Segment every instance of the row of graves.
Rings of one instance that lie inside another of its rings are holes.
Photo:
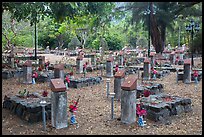
[[[137,122],[140,127],[145,125],[144,117],[156,121],[165,120],[173,115],[177,115],[183,112],[188,112],[192,110],[191,105],[191,98],[183,98],[176,96],[171,96],[164,93],[163,89],[165,85],[151,81],[156,78],[157,71],[155,71],[156,64],[155,63],[153,53],[151,58],[146,57],[137,60],[137,64],[143,63],[143,67],[138,67],[136,73],[129,73],[130,68],[127,64],[128,60],[123,59],[125,57],[130,59],[134,58],[135,54],[124,54],[124,52],[120,52],[116,55],[109,54],[105,62],[105,66],[101,61],[98,65],[101,71],[101,76],[91,77],[86,77],[86,72],[89,64],[83,63],[84,55],[82,51],[76,59],[76,66],[71,66],[76,68],[76,73],[80,74],[84,73],[84,77],[78,78],[74,78],[72,72],[65,74],[64,72],[65,64],[57,64],[53,65],[48,62],[45,62],[45,57],[40,57],[41,61],[39,59],[39,66],[40,70],[33,69],[32,65],[32,61],[28,60],[22,65],[22,72],[23,84],[35,84],[35,82],[48,82],[51,89],[51,97],[45,90],[42,94],[36,93],[30,93],[26,89],[23,91],[19,91],[19,94],[14,96],[5,96],[3,104],[3,108],[9,109],[13,113],[17,115],[21,118],[31,123],[36,122],[43,121],[44,130],[46,130],[46,117],[52,121],[52,126],[58,129],[68,127],[69,119],[71,124],[77,124],[74,113],[77,109],[77,104],[79,99],[68,107],[68,99],[66,89],[79,88],[96,84],[100,84],[102,80],[103,70],[106,70],[105,77],[107,77],[107,85],[106,96],[112,98],[111,104],[111,118],[114,119],[114,112],[113,107],[114,99],[121,104],[121,122],[127,124],[135,123],[138,116],[138,120]],[[191,67],[188,60],[184,62],[184,74],[182,78],[185,83],[189,83],[185,81],[191,81]],[[97,66],[97,60],[95,54],[91,54],[91,66]],[[111,94],[109,90],[110,82],[110,78],[114,78],[114,90]],[[39,77],[45,74],[44,80],[40,81]],[[142,83],[139,85],[137,81],[142,78]],[[140,79],[139,72],[143,71]],[[68,108],[69,108],[70,115],[68,115]],[[113,63],[117,61],[117,64]]]
[[[162,93],[164,85],[158,84],[160,83],[149,82],[149,80],[158,78],[156,76],[157,72],[154,67],[156,64],[154,61],[154,56],[152,53],[150,56],[151,59],[145,57],[143,64],[142,81],[148,81],[141,84],[142,85],[137,85],[137,75],[129,76],[125,78],[126,73],[126,69],[123,69],[116,72],[114,78],[114,88],[115,98],[120,101],[121,105],[121,122],[128,124],[136,122],[136,115],[139,117],[137,122],[141,126],[145,125],[143,118],[145,115],[149,119],[156,121],[166,121],[170,116],[175,115],[181,114],[183,112],[187,112],[191,111],[191,98],[183,98],[176,96],[171,96],[167,94]],[[198,81],[202,78],[202,71],[194,70],[191,69],[190,59],[184,59],[183,62],[183,76],[184,77],[180,78],[177,72],[177,81],[182,78],[183,83],[188,84],[193,82]],[[106,76],[110,77],[114,76],[111,70],[111,64],[112,60],[108,58],[107,63]],[[164,70],[167,67],[171,67],[169,63],[168,65],[164,66]],[[179,71],[175,67],[174,69],[170,68],[175,71]],[[110,88],[107,88],[107,95],[109,94],[108,89]],[[157,59],[165,60],[161,57]],[[110,87],[109,86],[108,82],[106,87]],[[160,66],[161,69],[161,63]],[[170,73],[170,71],[167,72]],[[139,79],[139,74],[138,77]]]

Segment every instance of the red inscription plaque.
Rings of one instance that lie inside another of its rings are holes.
[[[60,79],[51,79],[51,90],[54,92],[59,92],[66,91],[66,87],[63,80],[59,78]]]
[[[128,76],[127,79],[126,77],[124,81],[121,85],[121,89],[128,91],[131,91],[136,89],[137,85],[137,77],[135,76]]]
[[[126,70],[124,69],[120,70],[119,70],[115,73],[114,77],[117,78],[124,78],[125,76],[125,74]]]

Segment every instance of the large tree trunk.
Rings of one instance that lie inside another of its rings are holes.
[[[150,33],[152,41],[152,45],[153,45],[156,51],[156,53],[162,53],[162,52],[164,48],[164,43],[162,41],[161,37],[161,33],[159,29],[154,15],[153,14],[154,10],[153,12],[153,4],[154,3],[150,2],[150,12],[151,10],[150,15],[151,26],[150,29]]]
[[[166,25],[164,23],[163,26],[162,24],[160,28],[161,32],[161,38],[163,45],[163,49],[165,47],[166,43]]]

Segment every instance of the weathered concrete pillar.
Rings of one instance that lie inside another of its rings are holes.
[[[95,54],[91,54],[91,65],[96,66],[96,55]]]
[[[148,58],[145,58],[144,62],[143,71],[143,79],[146,80],[150,80],[150,76],[151,66],[150,62]]]
[[[189,59],[185,59],[184,62],[184,68],[183,81],[184,83],[189,84],[191,81],[191,60]]]
[[[64,83],[64,80],[60,79],[51,79],[51,97],[51,118],[52,126],[56,128],[57,129],[65,128],[68,127],[68,122],[67,105],[67,96],[66,87]]]
[[[45,60],[45,56],[40,56],[39,59],[39,65],[43,70],[44,68]]]
[[[130,76],[126,78],[125,79],[121,86],[122,89],[121,94],[121,122],[126,124],[130,124],[135,122],[136,120],[136,94],[137,84],[137,80],[136,76],[132,76],[134,75]]]
[[[113,77],[113,57],[109,57],[107,60],[106,65],[106,77]]]
[[[32,84],[32,62],[29,60],[27,60],[23,65],[23,83],[26,84]]]
[[[175,64],[176,56],[175,57],[175,52],[173,52],[175,51],[171,52],[170,57],[170,62],[171,64]]]
[[[54,68],[54,77],[56,78],[60,78],[64,80],[64,65],[62,64],[57,64],[59,65],[55,65]]]
[[[124,60],[124,56],[122,51],[120,51],[118,57],[119,55],[119,65],[123,66],[124,64],[123,65]]]
[[[83,73],[83,57],[79,56],[76,58],[76,73]]]
[[[121,99],[121,84],[124,80],[125,75],[125,71],[127,70],[123,69],[122,70],[118,70],[114,76],[114,90],[115,96],[114,96],[117,101],[120,101]]]
[[[151,68],[152,67],[154,67],[155,57],[154,58],[155,54],[156,53],[151,52],[150,55]]]

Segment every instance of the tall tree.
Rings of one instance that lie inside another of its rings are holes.
[[[166,29],[170,24],[178,15],[183,14],[184,14],[183,11],[188,8],[192,7],[194,5],[200,3],[198,2],[150,2],[150,7],[147,2],[130,2],[132,3],[128,3],[126,6],[118,8],[120,10],[121,8],[125,8],[127,10],[132,10],[132,23],[136,22],[136,23],[140,21],[141,20],[146,20],[147,27],[149,23],[149,20],[151,25],[150,29],[152,41],[153,46],[154,46],[157,53],[162,52],[164,48],[165,42],[165,37],[166,39],[165,33],[166,35]],[[144,14],[144,12],[147,11],[147,10],[149,6],[150,16],[150,21]]]

